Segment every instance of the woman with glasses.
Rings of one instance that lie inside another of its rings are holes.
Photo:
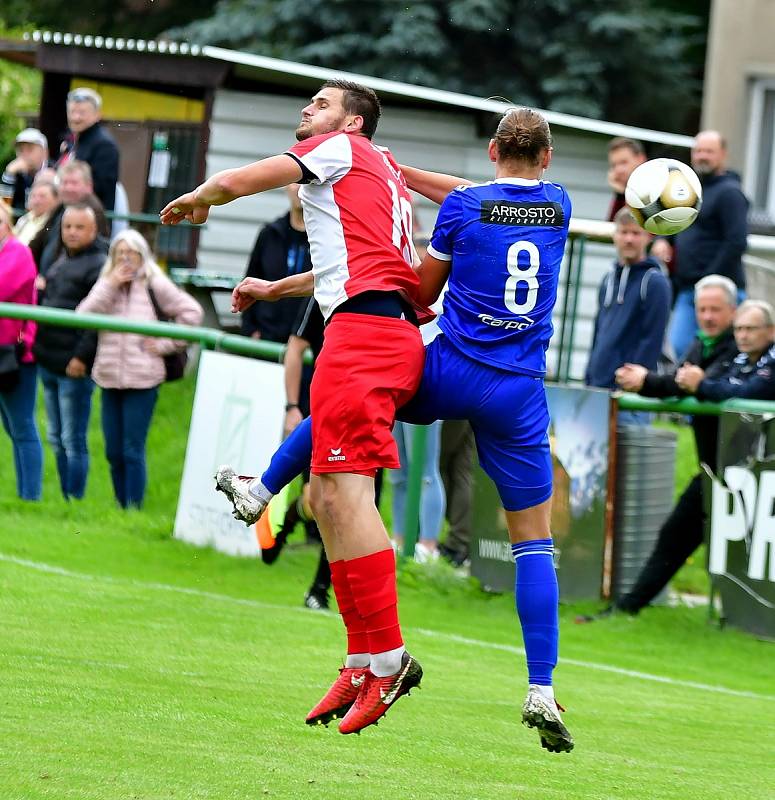
[[[120,507],[142,507],[147,483],[145,449],[148,432],[160,385],[166,379],[164,357],[186,348],[184,342],[129,333],[100,331],[92,375],[95,382],[102,390],[102,427],[115,495]],[[98,280],[87,297],[79,305],[76,311],[106,314],[137,320],[156,321],[159,317],[156,311],[157,306],[168,320],[183,325],[199,325],[203,315],[202,307],[189,295],[175,286],[155,262],[145,239],[131,228],[119,234],[111,244],[107,261]]]

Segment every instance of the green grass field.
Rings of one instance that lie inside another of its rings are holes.
[[[425,667],[423,689],[400,701],[379,727],[345,738],[332,728],[308,729],[302,719],[335,674],[344,643],[337,615],[302,609],[300,601],[314,567],[315,549],[294,545],[273,567],[192,548],[170,538],[193,386],[165,386],[152,434],[149,470],[154,481],[145,511],[125,513],[114,509],[99,437],[93,424],[93,468],[87,502],[68,506],[57,497],[53,464],[47,454],[45,501],[25,505],[11,499],[12,473],[7,439],[0,437],[0,695],[0,800],[109,800],[300,798],[343,800],[400,798],[646,800],[767,800],[775,787],[775,689],[772,645],[732,630],[720,631],[706,622],[707,610],[649,608],[639,616],[576,627],[572,617],[591,606],[561,607],[561,655],[555,683],[577,746],[572,754],[546,754],[534,733],[518,723],[526,676],[512,597],[486,595],[442,566],[426,569],[410,564],[400,576],[401,612],[407,644]]]

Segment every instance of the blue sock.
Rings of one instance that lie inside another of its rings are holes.
[[[515,559],[515,595],[517,612],[521,623],[528,670],[528,679],[530,684],[551,686],[553,670],[557,663],[558,647],[558,585],[553,562],[553,541],[549,538],[534,540],[512,544],[512,552]]]
[[[282,443],[272,456],[269,466],[260,478],[262,483],[273,495],[277,493],[310,465],[312,450],[311,417],[307,417],[300,423]]]

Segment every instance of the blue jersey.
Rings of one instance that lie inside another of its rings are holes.
[[[452,262],[447,292],[439,325],[449,340],[468,356],[502,369],[534,376],[544,376],[546,371],[546,353],[553,330],[551,318],[556,299],[559,274],[571,215],[571,203],[563,186],[549,182],[516,178],[501,178],[491,182],[454,189],[442,204],[428,251],[435,258]]]

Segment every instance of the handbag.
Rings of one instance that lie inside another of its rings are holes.
[[[0,345],[0,392],[9,392],[13,390],[18,386],[21,374],[20,370],[20,366],[24,351],[24,345],[21,340],[16,343],[11,345]]]
[[[165,368],[165,382],[175,381],[181,379],[184,375],[186,366],[188,359],[188,354],[186,350],[182,350],[163,356]],[[147,287],[148,294],[154,309],[157,319],[161,322],[165,322],[169,321],[169,317],[163,312],[153,291],[149,283]]]

